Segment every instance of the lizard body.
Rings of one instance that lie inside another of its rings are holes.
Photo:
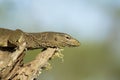
[[[28,49],[43,48],[54,47],[58,47],[58,48],[67,46],[70,47],[76,47],[80,45],[79,41],[75,39],[69,35],[65,33],[55,32],[47,32],[31,33],[23,32],[23,31],[18,29],[16,30],[12,30],[0,28],[0,46],[3,47],[13,47],[17,46],[16,47],[20,45],[20,42],[25,41],[26,43],[26,48]]]
[[[21,41],[20,42],[21,37],[25,36],[24,35],[24,32],[18,29],[16,30],[12,30],[8,29],[0,28],[0,46],[3,47],[9,47],[7,46],[11,47],[19,44]]]
[[[7,46],[8,45],[7,42],[8,39],[10,34],[12,31],[12,30],[0,28],[0,46]]]

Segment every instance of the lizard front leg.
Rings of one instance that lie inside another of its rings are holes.
[[[8,46],[12,47],[19,48],[20,45],[24,43],[22,42],[25,42],[25,33],[22,31],[18,29],[14,31],[13,31],[9,37],[8,40]]]

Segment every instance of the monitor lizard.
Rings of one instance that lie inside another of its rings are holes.
[[[55,48],[53,47],[59,48],[68,46],[69,47],[78,47],[80,44],[80,42],[68,34],[67,33],[55,32],[43,32],[33,33],[23,32],[23,31],[19,29],[13,30],[2,28],[0,28],[0,47],[19,47],[20,43],[25,41],[26,43],[26,48],[29,49],[44,48],[49,48],[47,47]]]

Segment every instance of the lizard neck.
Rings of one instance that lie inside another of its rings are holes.
[[[29,44],[30,42],[32,43],[27,46],[29,47],[33,47],[34,46],[36,48],[41,48],[54,47],[59,47],[59,46],[56,42],[51,39],[52,35],[50,36],[48,36],[48,33],[29,33],[28,36],[29,37],[25,39],[28,39],[26,40]]]
[[[37,42],[39,41],[31,34],[26,33],[25,36],[25,40],[27,45],[25,46],[29,49],[35,48],[33,49],[38,48],[42,47],[38,44],[41,44]]]

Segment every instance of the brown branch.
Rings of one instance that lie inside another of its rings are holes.
[[[49,59],[50,58],[51,58],[53,54],[54,54],[56,49],[52,48],[48,48],[48,49],[38,54],[36,58],[34,58],[36,59],[28,63],[21,67],[20,68],[16,73],[17,74],[14,74],[15,77],[11,79],[14,80],[19,80],[17,79],[22,80],[34,80],[36,77],[37,79],[37,77],[41,71],[42,69],[40,68],[44,67],[45,63],[46,65]]]
[[[41,72],[42,68],[47,66],[45,65],[48,64],[48,60],[58,51],[59,51],[59,49],[53,48],[48,48],[37,55],[35,59],[32,61],[28,63],[24,64],[23,63],[23,59],[25,55],[24,51],[26,46],[26,43],[25,42],[21,43],[21,44],[18,49],[17,48],[15,52],[14,49],[12,50],[8,48],[5,48],[5,50],[1,48],[0,49],[0,80],[35,80]]]
[[[22,63],[25,54],[24,52],[26,44],[24,42],[21,46],[20,44],[19,50],[18,48],[17,50],[13,52],[7,51],[2,51],[1,49],[0,54],[0,80],[33,80],[41,73],[42,67],[45,67],[48,62],[49,59],[54,55],[57,50],[58,52],[58,49],[54,48],[48,48],[37,55],[35,59],[32,61],[28,63],[24,64],[23,65],[23,61]]]
[[[22,59],[23,61],[24,54],[24,52],[23,54],[26,44],[27,43],[24,43],[18,47],[20,48],[15,50],[17,51],[11,51],[13,50],[10,51],[5,48],[5,52],[2,48],[0,51],[0,76],[1,80],[9,80],[7,79],[3,79],[8,77],[11,75],[12,75],[12,71],[13,71],[18,68],[18,67],[21,63]],[[20,58],[18,57],[23,56]]]

